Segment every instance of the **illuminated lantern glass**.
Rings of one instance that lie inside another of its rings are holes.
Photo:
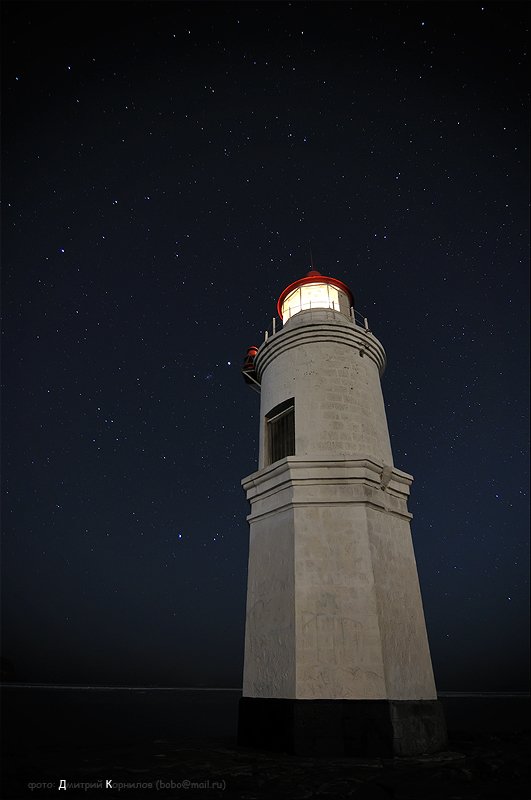
[[[340,312],[340,290],[334,286],[323,282],[316,282],[302,285],[296,288],[286,296],[282,304],[282,318],[285,324],[289,318],[303,310],[318,309],[333,309]]]

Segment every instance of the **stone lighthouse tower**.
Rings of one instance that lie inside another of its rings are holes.
[[[283,290],[277,305],[283,328],[267,337],[259,348],[250,348],[244,367],[245,380],[260,392],[259,470],[242,480],[250,505],[250,533],[243,689],[239,715],[239,741],[243,744],[304,754],[409,755],[443,749],[446,737],[444,719],[435,688],[406,502],[413,477],[394,467],[380,382],[385,365],[385,349],[364,323],[357,325],[351,292],[344,282],[312,271]]]

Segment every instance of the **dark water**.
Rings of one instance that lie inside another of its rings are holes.
[[[444,709],[447,727],[450,737],[455,732],[461,732],[503,734],[529,730],[530,724],[530,699],[529,694],[455,693],[441,693],[439,697]]]
[[[236,737],[239,690],[224,690],[70,687],[6,687],[2,688],[2,727],[4,747],[11,749],[42,742],[75,743],[81,746],[95,741],[112,744],[118,742],[122,744],[184,736],[192,738],[212,737],[230,740]]]
[[[27,748],[33,743],[67,743],[83,745],[97,740],[101,743],[134,743],[149,740],[185,736],[195,740],[205,737],[235,741],[237,729],[238,701],[242,693],[236,689],[173,689],[97,687],[42,687],[20,686],[2,686],[2,729],[4,750],[18,749],[22,745]],[[522,730],[529,726],[529,695],[459,694],[441,695],[449,731],[482,731],[488,728],[492,733]]]

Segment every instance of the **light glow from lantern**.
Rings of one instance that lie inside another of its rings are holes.
[[[339,290],[335,287],[327,283],[316,283],[305,284],[294,289],[291,293],[287,295],[282,305],[282,317],[284,324],[295,314],[305,310],[323,308],[328,308],[340,311],[339,294]]]

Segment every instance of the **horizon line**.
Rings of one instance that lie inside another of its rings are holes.
[[[218,691],[243,692],[242,687],[189,686],[129,685],[58,683],[7,681],[0,681],[0,688],[28,688],[61,689],[113,690],[134,691]],[[530,697],[529,690],[450,690],[442,690],[437,692],[438,697],[469,697],[494,696],[507,697],[511,696],[520,697]]]

